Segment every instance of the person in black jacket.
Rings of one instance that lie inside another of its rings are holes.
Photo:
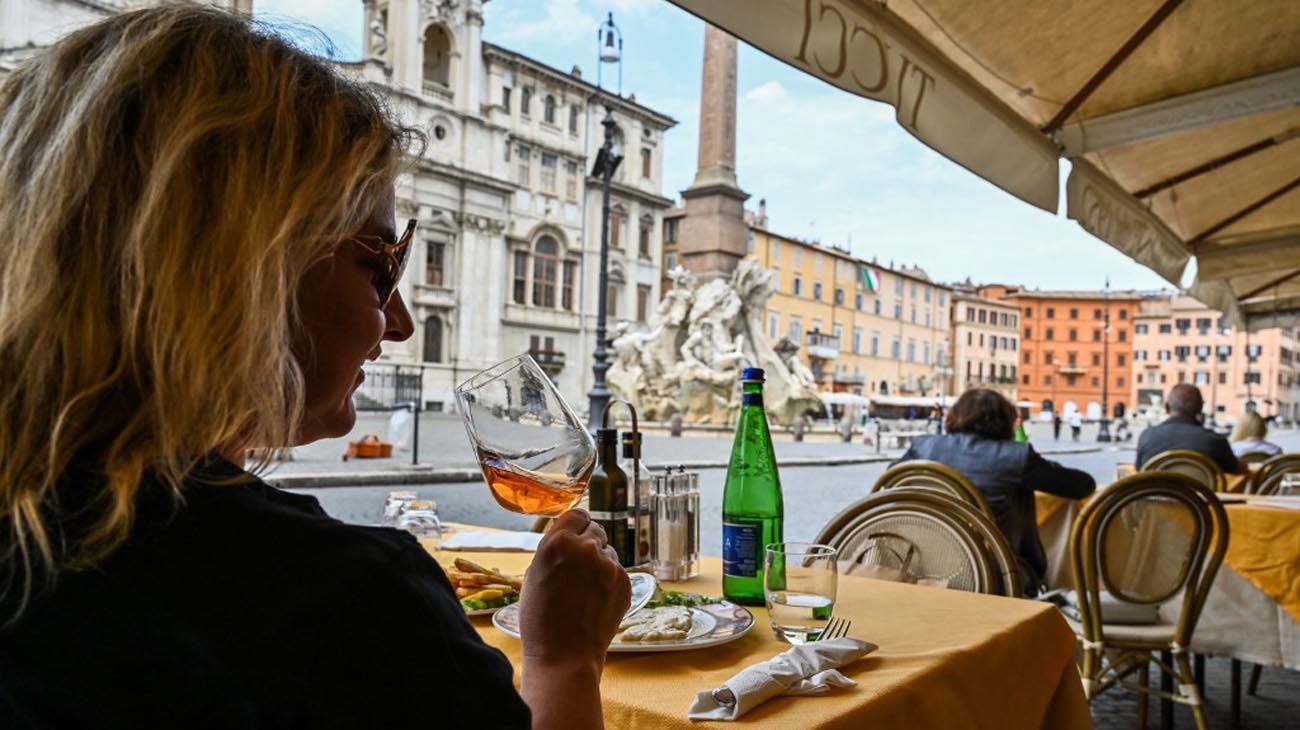
[[[1165,406],[1168,417],[1164,422],[1143,431],[1139,438],[1135,458],[1137,468],[1141,469],[1146,462],[1157,455],[1172,450],[1190,450],[1203,454],[1212,460],[1226,473],[1241,473],[1243,469],[1226,438],[1204,427],[1199,420],[1205,402],[1198,388],[1184,382],[1171,388]]]
[[[1037,596],[1047,570],[1046,556],[1038,534],[1034,490],[1042,491],[1070,499],[1083,499],[1094,493],[1095,481],[1088,473],[1044,459],[1029,443],[1014,442],[1015,408],[1005,397],[990,389],[971,389],[964,392],[947,414],[945,434],[918,436],[897,463],[913,460],[929,460],[942,463],[962,473],[980,490],[994,513],[995,521],[1017,556],[1026,596]]]

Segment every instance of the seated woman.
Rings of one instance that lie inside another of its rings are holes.
[[[990,389],[971,389],[963,393],[946,415],[944,434],[918,436],[897,463],[913,460],[931,460],[950,466],[965,475],[982,493],[993,512],[998,526],[1017,556],[1026,595],[1035,596],[1040,591],[1047,568],[1046,556],[1038,534],[1034,491],[1038,490],[1070,499],[1083,499],[1095,490],[1095,480],[1088,474],[1045,459],[1029,444],[1013,441],[1017,417],[1014,406],[1002,395]]]
[[[1230,445],[1234,455],[1239,458],[1252,454],[1260,454],[1266,457],[1276,456],[1282,453],[1282,449],[1277,445],[1266,440],[1267,430],[1267,425],[1262,417],[1253,410],[1244,414],[1238,421],[1231,434]]]
[[[413,333],[412,319],[398,288],[413,229],[394,225],[394,185],[412,135],[393,121],[368,89],[246,20],[198,5],[178,4],[123,14],[71,34],[5,79],[0,86],[0,720],[2,728],[399,728],[421,724],[515,728],[597,728],[602,726],[599,685],[606,649],[629,602],[630,585],[602,531],[581,511],[563,514],[542,541],[524,583],[522,685],[517,692],[508,660],[478,637],[438,564],[404,531],[342,524],[325,514],[315,498],[276,490],[244,468],[249,449],[297,445],[350,432],[362,364]]]

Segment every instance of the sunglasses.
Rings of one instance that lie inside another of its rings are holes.
[[[384,269],[376,274],[375,286],[382,306],[387,306],[404,272],[409,257],[410,247],[417,225],[417,219],[409,219],[404,232],[395,242],[389,242],[377,236],[361,235],[353,236],[350,240],[369,252],[383,258],[385,263]]]

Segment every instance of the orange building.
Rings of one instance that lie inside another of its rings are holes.
[[[1101,418],[1104,402],[1108,402],[1112,415],[1132,409],[1132,375],[1133,338],[1132,325],[1144,297],[1137,291],[1040,291],[1011,286],[991,285],[979,288],[980,295],[1014,304],[1020,309],[1021,337],[1019,399],[1033,403],[1029,410],[1033,416],[1056,411],[1065,417],[1076,410],[1089,420]]]

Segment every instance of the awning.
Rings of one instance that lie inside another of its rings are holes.
[[[891,0],[887,5],[873,0],[670,0],[680,6],[791,65],[854,94],[891,104],[902,127],[936,151],[1029,203],[1055,212],[1059,156],[1072,162],[1067,188],[1068,215],[1085,229],[1204,302],[1255,328],[1300,323],[1300,1],[1215,2],[1210,0],[996,0]]]

